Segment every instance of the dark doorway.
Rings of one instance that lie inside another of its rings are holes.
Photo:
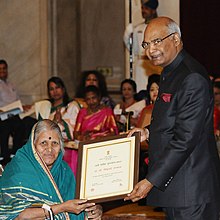
[[[220,4],[219,0],[212,0],[208,1],[202,0],[197,1],[187,0],[180,0],[180,25],[182,32],[182,36],[184,44],[184,48],[189,52],[201,63],[206,67],[210,75],[217,77],[220,77],[220,18]]]

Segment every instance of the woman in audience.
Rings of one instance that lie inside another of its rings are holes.
[[[159,87],[160,79],[160,75],[156,74],[154,74],[154,76],[150,78],[149,76],[149,80],[147,86],[147,90],[146,97],[148,101],[149,99],[149,105],[145,106],[141,112],[139,119],[138,117],[137,127],[143,128],[150,125],[152,112],[154,104],[158,96]],[[140,175],[140,179],[143,179],[146,175],[148,167],[148,146],[147,142],[143,142],[141,143],[140,162],[140,166],[139,170]],[[143,201],[145,203],[145,200],[144,200],[140,203],[141,205]]]
[[[86,104],[84,99],[85,95],[85,90],[87,86],[92,85],[98,87],[101,93],[101,99],[100,103],[105,105],[113,109],[115,105],[115,104],[108,94],[106,82],[104,75],[100,72],[95,70],[90,70],[82,72],[82,76],[76,92],[76,97],[83,106],[84,107],[86,107]]]
[[[146,90],[142,90],[138,92],[135,96],[135,99],[138,101],[145,99],[146,103],[146,105],[152,104],[149,102],[151,102],[149,94],[149,88],[148,88],[151,83],[152,85],[152,82],[156,81],[154,80],[158,81],[158,79],[160,76],[161,75],[155,73],[151,75],[148,78],[147,87],[146,85]]]
[[[66,88],[63,81],[58,77],[53,77],[48,80],[47,85],[48,94],[49,98],[49,102],[39,102],[37,106],[39,106],[39,112],[38,119],[49,119],[57,123],[61,130],[65,142],[67,146],[70,141],[74,140],[73,133],[77,116],[79,111],[80,107],[79,103],[75,100],[71,100],[68,95]],[[65,148],[64,160],[67,162],[76,175],[77,163],[77,153],[75,149]]]
[[[118,130],[117,127],[112,110],[112,109],[100,103],[101,95],[99,90],[96,86],[92,85],[85,87],[85,100],[88,107],[86,108],[82,108],[79,113],[77,117],[76,124],[74,131],[74,138],[81,141],[94,139],[100,137],[118,134]]]
[[[156,100],[158,95],[160,79],[160,75],[156,74],[154,74],[154,75],[151,79],[149,76],[149,81],[147,86],[147,90],[146,97],[148,101],[149,99],[148,105],[144,108],[142,110],[139,118],[137,123],[137,127],[143,128],[144,127],[149,125],[150,124],[151,116],[154,104]]]
[[[115,106],[114,111],[119,128],[120,126],[120,131],[126,131],[130,129],[130,127],[136,127],[138,117],[141,111],[145,106],[145,100],[139,101],[138,103],[135,99],[136,91],[136,84],[134,80],[130,79],[126,79],[121,82],[120,92],[121,90],[122,97],[122,101],[118,104]]]
[[[101,207],[92,203],[87,202],[85,199],[74,199],[75,191],[75,179],[72,172],[66,163],[62,161],[64,146],[60,129],[57,124],[50,120],[40,120],[34,127],[30,139],[22,148],[18,150],[11,162],[7,165],[0,180],[0,187],[1,191],[0,202],[0,216],[4,219],[71,219],[75,220],[80,219],[84,220],[84,212],[90,218],[96,220],[101,219],[102,211]]]
[[[67,92],[66,88],[62,80],[58,77],[53,77],[48,80],[47,87],[48,91],[49,99],[51,103],[51,108],[49,118],[50,119],[56,122],[59,126],[62,132],[65,141],[72,140],[73,140],[73,132],[75,125],[77,115],[79,111],[80,107],[79,103],[75,100],[70,99]]]
[[[49,119],[55,121],[59,126],[62,132],[65,141],[72,140],[73,140],[73,131],[75,124],[76,118],[80,108],[80,106],[78,102],[74,100],[70,99],[65,86],[64,83],[61,78],[57,77],[52,77],[48,80],[47,84],[47,88],[49,100],[45,102],[46,101],[41,101],[36,103],[37,113],[37,118],[40,119]]]

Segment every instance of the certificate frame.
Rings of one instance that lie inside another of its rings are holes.
[[[135,132],[131,137],[127,137],[127,134],[120,135],[102,138],[90,141],[84,141],[79,143],[78,156],[78,164],[76,182],[76,198],[81,199],[87,199],[88,201],[97,203],[115,200],[122,199],[133,190],[134,186],[138,181],[139,171],[140,143],[140,132]]]

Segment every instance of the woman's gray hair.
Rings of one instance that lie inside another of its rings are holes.
[[[43,132],[50,131],[54,131],[58,134],[60,142],[61,150],[64,154],[64,143],[61,131],[58,125],[54,122],[48,119],[45,119],[40,121],[35,125],[34,132],[34,136],[33,141],[35,145],[36,141],[41,133]]]
[[[173,33],[177,33],[180,37],[181,39],[181,32],[179,27],[176,22],[175,23],[172,19],[168,24],[167,27],[168,25],[168,31],[170,34]]]

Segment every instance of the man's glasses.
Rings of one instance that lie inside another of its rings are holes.
[[[163,41],[164,40],[174,34],[176,34],[174,33],[176,32],[172,33],[161,39],[162,38],[158,38],[153,40],[149,42],[147,42],[143,41],[141,46],[146,50],[147,49],[149,49],[151,43],[153,46],[157,46],[161,45],[161,44]]]

